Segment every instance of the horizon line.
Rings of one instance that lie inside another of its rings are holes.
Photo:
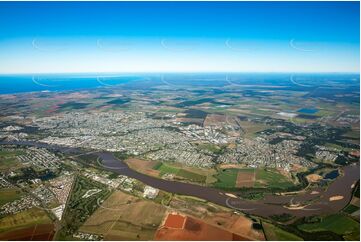
[[[227,74],[225,73],[232,74],[356,74],[360,75],[360,71],[357,72],[353,71],[139,71],[127,72],[107,71],[105,72],[34,72],[12,73],[0,73],[1,76],[8,75],[54,75],[61,74],[65,75],[70,74],[95,74],[93,75],[102,74],[180,74],[184,73],[201,74]]]

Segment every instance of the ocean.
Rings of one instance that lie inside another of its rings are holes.
[[[47,91],[54,92],[58,91],[77,90],[101,87],[114,86],[132,81],[137,79],[139,77],[131,76],[113,76],[105,77],[94,75],[41,75],[37,76],[31,75],[10,75],[6,76],[2,75],[0,77],[0,94],[8,94],[30,92],[43,92]]]

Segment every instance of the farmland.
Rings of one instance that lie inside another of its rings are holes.
[[[292,186],[293,184],[289,179],[278,172],[274,169],[258,169],[256,173],[256,183],[255,187],[260,187],[275,188],[279,188],[284,189]]]
[[[303,224],[298,226],[298,228],[307,232],[328,231],[330,231],[340,235],[347,236],[354,239],[355,240],[359,240],[359,223],[354,220],[351,218],[345,215],[337,214],[327,216],[323,217],[319,217],[319,221],[318,222],[310,223]]]
[[[126,162],[130,168],[142,173],[153,176],[157,177],[161,177],[167,174],[171,174],[175,176],[174,178],[180,180],[193,182],[198,183],[205,183],[207,179],[207,175],[205,171],[198,168],[191,169],[188,167],[182,167],[178,164],[174,164],[174,165],[162,162],[151,161],[139,159],[131,158],[126,160]],[[194,172],[189,170],[195,170]]]
[[[0,189],[0,206],[8,202],[10,202],[20,198],[22,193],[20,189],[16,188],[2,188],[4,189]]]
[[[52,224],[37,224],[29,227],[7,232],[6,233],[0,234],[0,240],[22,240],[43,241],[48,241],[52,240],[54,233],[54,225]]]
[[[22,165],[18,160],[17,157],[18,156],[24,153],[20,150],[15,150],[17,151],[5,149],[0,148],[0,171],[14,170],[13,169],[23,166]]]
[[[247,187],[264,188],[262,187],[273,188],[279,188],[284,189],[289,187],[293,185],[293,184],[289,179],[273,169],[266,169],[260,168],[256,169],[250,168],[243,169],[231,168],[226,169],[221,169],[215,177],[217,178],[217,182],[214,185],[219,188],[226,188]]]
[[[263,223],[263,227],[265,232],[266,239],[268,240],[275,241],[279,240],[280,241],[295,241],[302,240],[302,238],[283,230],[280,228],[272,224],[268,223]]]
[[[155,240],[232,240],[236,237],[237,238],[243,238],[240,236],[235,235],[230,232],[209,224],[205,223],[201,220],[196,219],[188,216],[185,218],[185,222],[183,226],[179,228],[179,227],[174,228],[166,225],[168,224],[169,215],[167,219],[165,225],[157,231],[156,235]]]
[[[146,201],[119,191],[116,191],[106,200],[84,224],[80,229],[82,232],[99,234],[103,235],[106,240],[149,240],[153,239],[154,234],[162,220],[166,209],[161,205],[150,201]]]
[[[38,224],[47,224],[52,223],[51,219],[50,219],[45,211],[37,208],[32,208],[27,210],[16,214],[10,215],[0,219],[0,234],[4,233],[5,231],[9,232],[14,230],[27,228]]]

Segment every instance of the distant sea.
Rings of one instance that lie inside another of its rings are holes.
[[[50,76],[42,75],[38,76],[28,75],[14,76],[16,75],[3,76],[3,74],[0,78],[0,94],[24,93],[25,92],[51,92],[73,90],[77,90],[95,88],[100,87],[115,86],[133,80],[137,79],[137,77],[131,76],[118,76],[104,77],[93,75],[94,76],[86,75],[81,76],[67,75],[48,75]]]

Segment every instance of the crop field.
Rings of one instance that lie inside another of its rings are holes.
[[[168,173],[169,174],[177,174],[179,172],[180,168],[171,166],[164,163],[163,163],[159,166],[158,164],[156,167],[157,170],[161,172],[160,173],[161,176]]]
[[[302,240],[302,238],[283,230],[276,226],[269,223],[263,223],[263,226],[265,234],[267,240],[274,241],[298,241]]]
[[[0,189],[0,206],[4,204],[15,200],[20,198],[22,193],[20,189],[16,188],[2,188],[4,189]]]
[[[131,159],[126,159],[125,161],[130,168],[132,169],[148,175],[157,176],[159,176],[160,172],[155,168],[153,167],[160,166],[162,163],[154,161],[149,160],[145,160],[133,158],[129,158]]]
[[[52,222],[44,210],[36,208],[32,208],[12,215],[10,215],[0,219],[0,235],[4,233],[4,231],[5,231],[9,232],[14,230],[27,228],[38,224],[48,224],[52,223]]]
[[[167,227],[166,225],[158,230],[155,237],[155,240],[197,240],[195,241],[204,240],[233,240],[234,234],[230,232],[206,223],[200,220],[187,216],[185,222],[184,227],[180,228]]]
[[[163,163],[159,164],[156,164],[153,168],[159,171],[161,176],[165,174],[173,174],[182,179],[188,180],[193,182],[204,183],[206,182],[207,176],[187,170],[180,167],[171,166],[167,164]]]
[[[211,213],[209,212],[201,219],[205,222],[209,224],[223,228],[235,234],[237,234],[249,240],[256,240],[261,241],[265,240],[262,230],[258,230],[253,228],[253,222],[251,219],[239,214],[234,214],[233,211],[226,211],[228,210],[223,211],[218,211]]]
[[[255,187],[259,187],[278,188],[287,188],[292,186],[293,184],[289,179],[281,174],[277,171],[273,169],[257,169],[256,176],[256,183]]]
[[[98,200],[102,200],[106,198],[110,193],[110,192],[106,186],[102,184],[88,179],[80,176],[76,178],[75,184],[71,193],[69,201],[66,208],[64,212],[63,221],[63,226],[59,234],[60,238],[65,238],[70,235],[74,233],[98,207]],[[97,189],[101,191],[91,195],[87,192],[93,189]]]
[[[345,215],[335,214],[324,217],[321,217],[321,221],[319,222],[299,225],[298,228],[305,231],[309,232],[326,231],[331,231],[337,234],[342,235],[346,235],[353,238],[355,240],[359,240],[359,223],[354,220],[351,218]]]
[[[106,199],[96,211],[84,224],[80,229],[81,232],[100,234],[104,235],[104,240],[152,240],[156,231],[164,216],[166,208],[154,202],[143,200],[116,190],[107,200]]]
[[[234,168],[227,168],[219,171],[215,178],[218,180],[214,184],[215,187],[222,188],[249,187],[254,187],[258,188],[262,187],[277,188],[286,188],[292,186],[293,184],[289,179],[274,169],[267,169],[260,168],[256,169],[250,168],[240,168],[242,169]]]
[[[39,241],[48,241],[52,240],[54,233],[54,225],[52,224],[37,224],[29,227],[16,230],[10,231],[0,234],[0,240],[18,240]]]
[[[10,170],[8,169],[14,170],[12,169],[18,168],[22,166],[21,162],[16,158],[19,154],[20,155],[24,153],[20,150],[15,151],[3,149],[0,149],[0,171],[5,170]]]
[[[180,169],[176,175],[192,181],[201,183],[205,183],[207,178],[208,177],[192,172],[188,171],[184,169]]]
[[[236,182],[239,170],[237,169],[222,169],[222,170],[218,172],[219,173],[215,176],[218,182],[214,183],[214,186],[220,188],[233,188],[236,186]]]
[[[236,187],[253,187],[256,178],[256,174],[255,169],[243,169],[238,171],[236,182]]]

